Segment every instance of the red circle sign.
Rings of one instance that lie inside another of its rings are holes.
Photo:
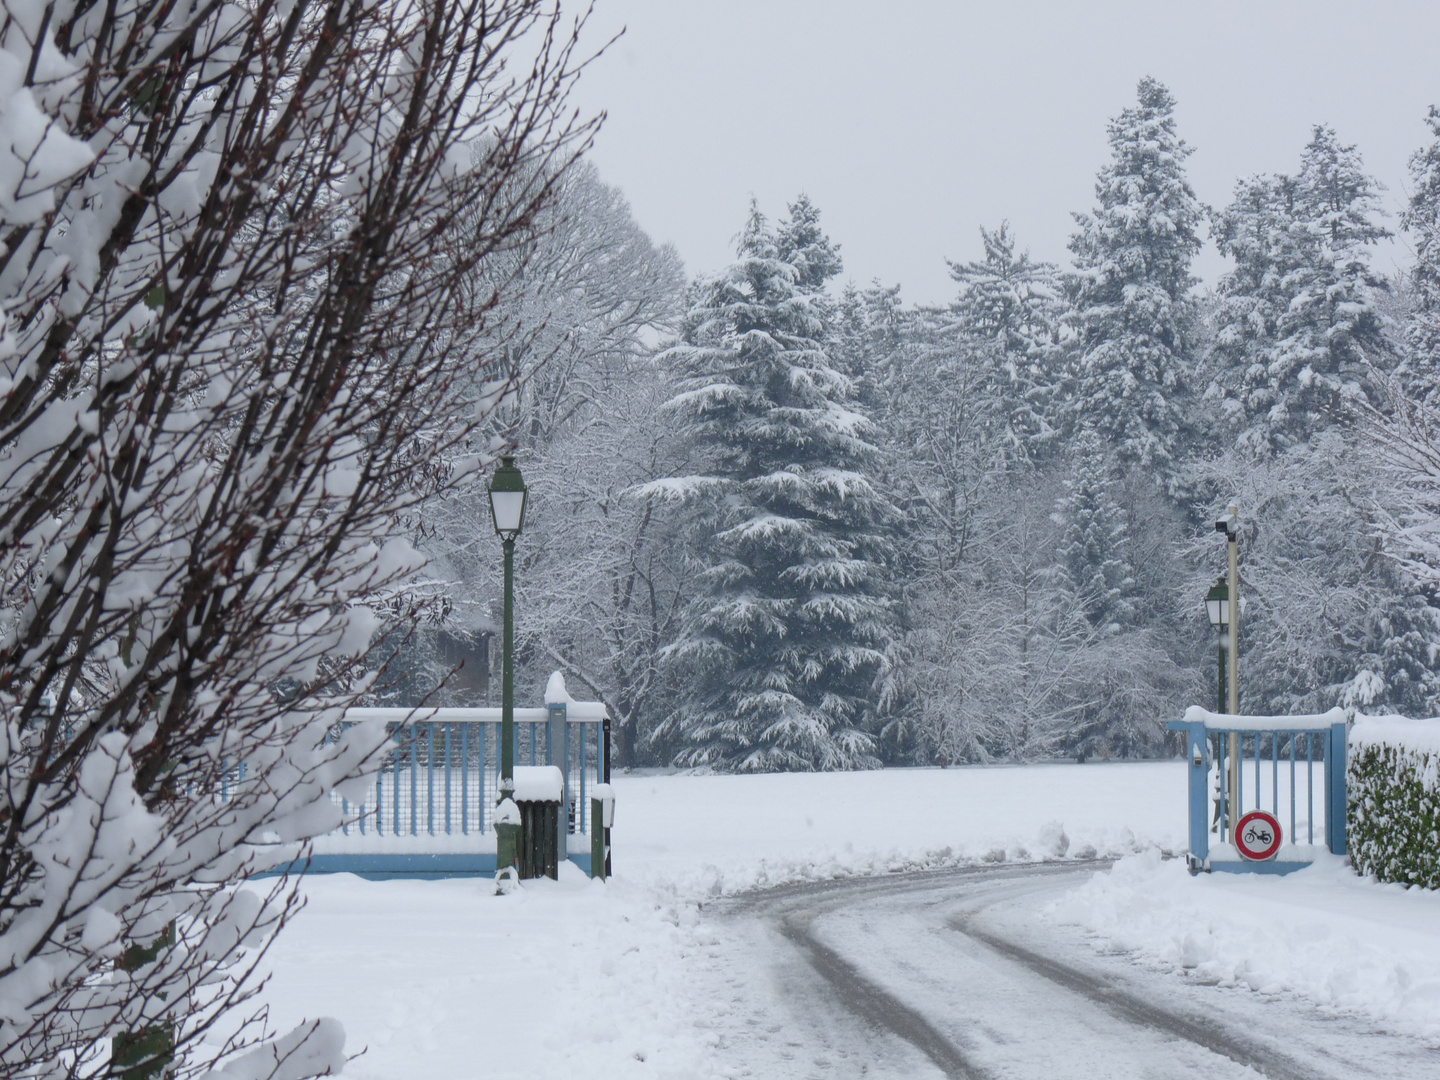
[[[1282,837],[1280,824],[1274,816],[1261,810],[1254,810],[1242,816],[1237,825],[1234,838],[1235,846],[1243,857],[1255,861],[1263,861],[1271,859],[1276,855],[1281,845]]]

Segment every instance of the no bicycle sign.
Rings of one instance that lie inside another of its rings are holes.
[[[1244,858],[1254,861],[1264,861],[1274,858],[1281,845],[1281,828],[1277,819],[1269,813],[1259,810],[1253,810],[1240,818],[1235,831],[1235,847]]]

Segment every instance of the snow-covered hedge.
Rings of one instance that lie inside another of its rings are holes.
[[[1348,772],[1348,807],[1347,840],[1353,866],[1360,874],[1372,874],[1380,880],[1440,889],[1440,720],[1412,720],[1395,717],[1359,718],[1351,732]]]

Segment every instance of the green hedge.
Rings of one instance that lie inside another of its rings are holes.
[[[1374,875],[1378,880],[1440,889],[1440,753],[1400,747],[1384,743],[1370,742],[1351,748],[1348,773],[1347,845],[1353,867],[1362,875]]]

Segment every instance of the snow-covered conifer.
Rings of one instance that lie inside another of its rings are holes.
[[[1236,260],[1236,268],[1222,279],[1220,326],[1212,365],[1217,393],[1238,426],[1237,444],[1255,453],[1274,451],[1304,440],[1344,417],[1347,402],[1373,400],[1367,364],[1389,364],[1391,350],[1375,305],[1375,292],[1386,287],[1369,269],[1369,248],[1390,233],[1376,223],[1378,183],[1365,174],[1356,147],[1342,144],[1329,126],[1316,126],[1295,177],[1256,177],[1237,185],[1235,202],[1217,219],[1216,236],[1222,251]]]
[[[1434,137],[1430,143],[1412,156],[1409,163],[1413,191],[1400,221],[1410,235],[1415,258],[1409,274],[1414,306],[1405,332],[1410,350],[1410,390],[1422,398],[1432,398],[1440,384],[1440,111],[1431,106],[1425,121]]]
[[[1125,462],[1135,462],[1167,477],[1172,471],[1190,373],[1191,261],[1201,246],[1199,231],[1204,212],[1186,177],[1184,164],[1192,150],[1176,133],[1173,97],[1163,85],[1149,76],[1138,83],[1138,101],[1113,120],[1108,129],[1112,160],[1098,173],[1094,214],[1076,214],[1079,229],[1069,245],[1075,256],[1073,318],[1077,333],[1076,384],[1069,406],[1073,425],[1095,427]]]
[[[758,209],[752,208],[733,266],[696,287],[682,342],[664,354],[680,385],[669,406],[708,471],[658,482],[650,488],[684,496],[696,512],[702,583],[670,655],[687,672],[686,692],[671,726],[683,739],[682,761],[746,771],[851,768],[874,764],[874,683],[884,664],[891,619],[884,578],[889,546],[882,525],[894,512],[870,478],[876,455],[869,420],[857,409],[852,381],[832,365],[821,344],[825,330],[805,267],[785,259]],[[821,235],[791,246],[792,253],[834,250]]]
[[[1063,352],[1059,334],[1065,309],[1058,269],[1051,264],[1032,260],[1027,252],[1018,252],[1007,222],[995,230],[980,229],[984,250],[983,259],[966,263],[949,262],[951,275],[960,287],[950,310],[954,321],[941,332],[957,332],[981,346],[992,368],[992,387],[1010,446],[1026,459],[1040,456],[1054,441],[1058,427],[1056,409],[1061,391]]]
[[[828,282],[842,271],[843,265],[838,244],[833,243],[820,225],[820,212],[807,195],[802,193],[787,207],[787,215],[779,224],[774,237],[777,257],[796,268],[797,276],[795,286],[798,291],[809,294],[821,294]]]
[[[1057,506],[1057,515],[1064,524],[1057,560],[1064,571],[1083,611],[1094,627],[1109,633],[1130,627],[1135,622],[1137,584],[1131,572],[1134,556],[1130,548],[1129,525],[1122,501],[1118,496],[1119,479],[1117,471],[1095,433],[1085,432],[1072,447],[1066,489]]]

